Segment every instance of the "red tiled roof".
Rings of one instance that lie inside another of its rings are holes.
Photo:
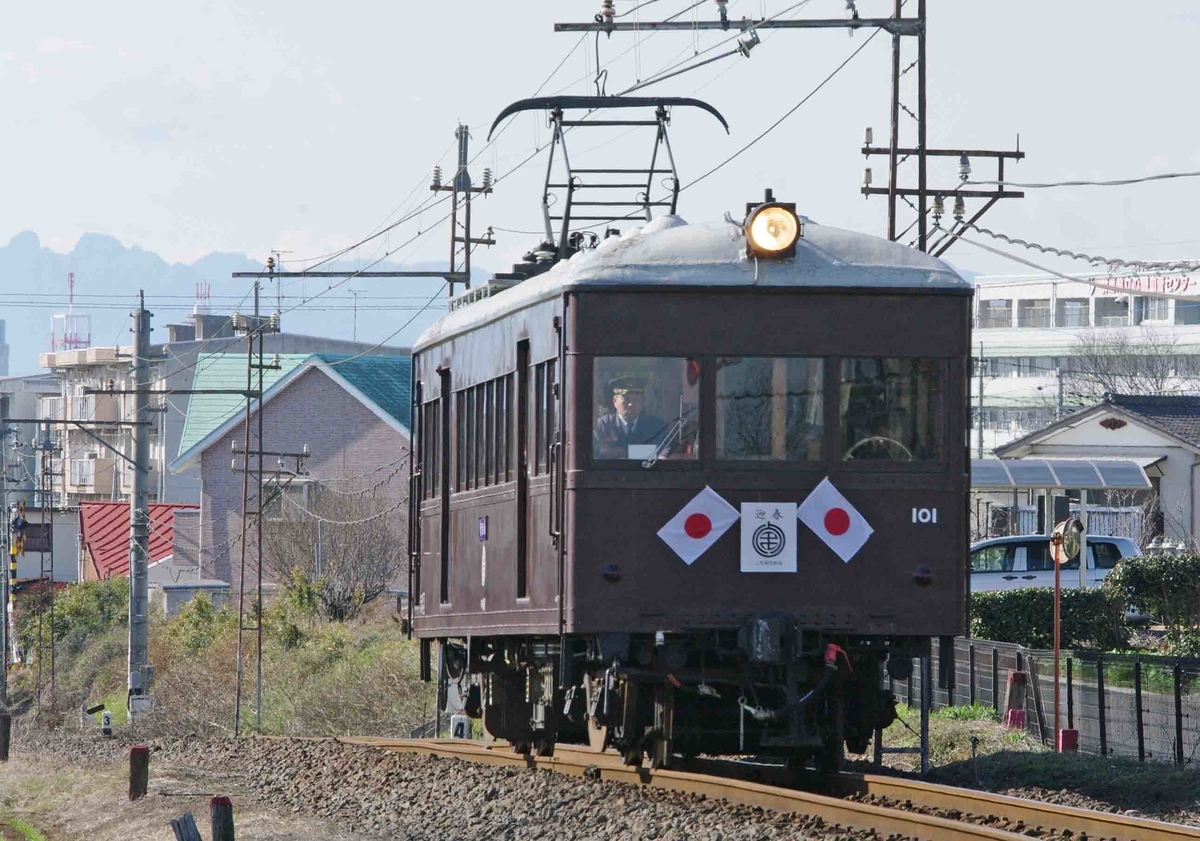
[[[81,506],[80,516],[82,539],[90,555],[96,573],[100,579],[129,573],[130,503],[110,502],[83,502]],[[151,562],[159,561],[173,553],[173,534],[174,512],[179,509],[198,509],[196,505],[161,503],[151,503],[150,508],[151,523],[149,548]]]

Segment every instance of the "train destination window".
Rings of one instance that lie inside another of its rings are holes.
[[[636,460],[648,467],[660,460],[696,460],[699,454],[699,423],[700,363],[696,359],[641,357],[599,357],[594,360],[593,381],[593,458],[600,460]]]
[[[840,393],[840,413],[842,429],[842,458],[848,460],[903,461],[934,461],[939,459],[941,380],[938,360],[925,358],[849,358],[843,360]]]
[[[807,358],[722,357],[717,360],[716,411],[716,452],[718,458],[730,460],[768,460],[809,461],[820,460],[823,428],[823,360]]]

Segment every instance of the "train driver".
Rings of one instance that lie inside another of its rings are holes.
[[[647,381],[643,376],[624,376],[611,380],[608,384],[614,411],[599,418],[594,425],[594,457],[600,459],[645,458],[644,448],[648,446],[652,448],[660,444],[666,435],[668,424],[663,419],[644,413],[644,400]]]

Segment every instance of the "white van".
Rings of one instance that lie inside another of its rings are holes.
[[[970,548],[971,592],[979,592],[1034,587],[1054,587],[1054,565],[1051,558],[1049,539],[1041,534],[992,538],[975,543]],[[1142,555],[1141,550],[1135,541],[1124,537],[1105,537],[1088,535],[1086,586],[1098,586],[1122,558]],[[1061,585],[1065,588],[1077,588],[1079,584],[1079,554],[1062,565]]]

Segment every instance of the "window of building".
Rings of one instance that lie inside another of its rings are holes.
[[[1017,327],[1042,328],[1047,328],[1052,326],[1051,310],[1049,299],[1018,300]]]
[[[808,461],[820,459],[823,428],[823,405],[824,367],[822,359],[795,358],[726,357],[717,359],[716,402],[716,452],[719,459]]]
[[[85,459],[72,459],[70,462],[70,476],[71,484],[75,486],[91,486],[94,484],[95,464],[95,460],[83,458]]]
[[[1095,327],[1102,327],[1123,326],[1129,324],[1129,299],[1125,296],[1119,297],[1096,297],[1095,302]]]
[[[1166,298],[1149,297],[1143,299],[1143,321],[1168,321],[1170,318],[1170,301]]]
[[[1086,327],[1090,326],[1089,300],[1087,298],[1071,299],[1060,298],[1057,302],[1057,327]]]
[[[924,358],[849,358],[843,360],[840,396],[840,411],[842,430],[842,455],[844,459],[888,461],[932,461],[940,458],[941,402],[941,377],[937,360]]]
[[[978,328],[1003,328],[1011,326],[1011,301],[1004,299],[982,300],[979,305]]]
[[[604,460],[656,461],[660,459],[677,460],[696,460],[699,455],[699,402],[701,365],[697,359],[646,357],[599,357],[594,360],[593,377],[593,458]]]

